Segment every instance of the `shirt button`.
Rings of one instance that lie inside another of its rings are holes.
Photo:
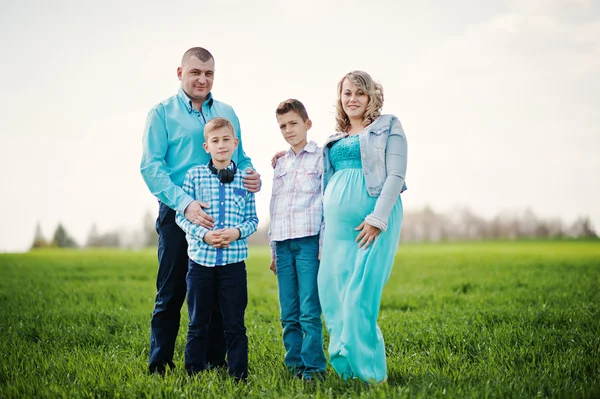
[[[221,202],[221,205],[224,205],[224,202]]]

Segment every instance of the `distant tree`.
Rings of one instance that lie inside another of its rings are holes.
[[[103,234],[101,237],[101,245],[99,246],[106,247],[120,247],[121,245],[121,240],[120,236],[121,236],[119,232],[110,232]]]
[[[39,220],[36,225],[36,227],[34,235],[34,239],[31,248],[40,248],[47,247],[48,243],[43,234]]]
[[[93,224],[88,235],[85,246],[90,248],[93,247],[121,247],[121,238],[119,232],[110,232],[102,234],[99,233],[96,224]]]
[[[580,217],[566,228],[561,219],[557,218],[544,219],[539,217],[529,207],[522,211],[512,210],[504,210],[491,219],[486,219],[476,214],[466,207],[455,208],[445,213],[437,213],[428,205],[419,210],[405,211],[402,229],[402,241],[446,241],[492,239],[552,238],[557,239],[568,237],[581,238],[597,238],[598,234],[593,227],[589,217]]]
[[[566,234],[564,228],[563,221],[557,218],[553,218],[548,220],[547,223],[548,232],[548,236],[552,238],[564,238]]]
[[[518,230],[517,234],[519,238],[530,238],[536,236],[536,231],[543,223],[543,221],[539,221],[537,217],[534,213],[531,208],[527,208],[519,217],[518,226]],[[540,232],[545,233],[545,228],[542,228]]]
[[[591,222],[589,217],[578,217],[575,221],[571,226],[569,230],[569,234],[574,237],[579,238],[596,238],[598,237],[592,226]]]
[[[156,247],[158,244],[158,235],[156,231],[156,220],[150,211],[146,211],[143,217],[142,222],[143,246],[146,247]]]
[[[99,244],[100,240],[100,236],[98,232],[97,225],[94,223],[91,228],[87,238],[86,241],[85,246],[88,247],[96,247],[100,246]]]
[[[77,244],[73,238],[68,234],[66,230],[60,222],[55,231],[52,242],[52,245],[61,248],[72,248],[77,247]]]

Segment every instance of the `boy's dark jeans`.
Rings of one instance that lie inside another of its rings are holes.
[[[248,300],[247,289],[247,275],[244,261],[222,266],[209,267],[201,266],[190,259],[187,277],[187,286],[188,294],[187,299],[190,321],[185,352],[185,368],[191,374],[204,370],[207,366],[208,350],[212,344],[209,340],[209,328],[212,318],[216,317],[215,310],[215,292],[218,292],[225,336],[227,352],[227,359],[230,375],[238,379],[245,379],[248,374],[248,342],[244,320],[244,315]]]
[[[151,330],[149,371],[162,373],[167,366],[174,367],[173,360],[175,343],[179,330],[181,309],[186,295],[186,277],[188,269],[187,242],[185,238],[185,234],[175,222],[175,211],[159,201],[159,213],[156,223],[156,229],[159,237],[158,246],[159,267],[157,277],[157,293],[151,323]],[[219,366],[225,364],[225,339],[223,333],[222,319],[218,306],[217,311],[211,320],[208,336],[210,350],[206,353],[206,361],[212,365]],[[218,301],[218,296],[215,292],[215,300]]]

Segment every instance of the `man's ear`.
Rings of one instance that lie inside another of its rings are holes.
[[[206,142],[205,143],[204,141],[203,146],[207,154],[209,153],[208,146]]]
[[[237,148],[238,144],[239,141],[237,137],[234,139],[234,148]]]
[[[312,121],[309,119],[307,119],[306,123],[305,121],[306,125],[306,129],[309,130],[312,126]]]
[[[179,67],[177,69],[177,76],[180,81],[182,80],[182,69],[183,68]]]

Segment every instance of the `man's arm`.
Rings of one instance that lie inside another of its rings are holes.
[[[239,169],[244,171],[248,168],[254,169],[250,158],[246,154],[243,148],[243,144],[240,123],[238,118],[232,108],[232,118],[231,122],[234,126],[234,130],[238,139],[238,146],[236,152],[236,162]]]
[[[186,218],[184,212],[178,210],[176,214],[176,222],[184,232],[200,242],[204,241],[204,237],[209,231],[208,229],[193,223]],[[195,199],[195,185],[200,183],[199,181],[199,177],[192,169],[186,173],[182,189],[185,193],[193,199]]]
[[[253,193],[260,191],[261,185],[262,184],[259,173],[254,168],[249,157],[246,154],[243,149],[243,144],[241,130],[239,120],[232,108],[231,110],[232,114],[231,121],[234,127],[235,132],[238,139],[238,147],[236,150],[236,161],[238,169],[244,172],[245,176],[244,181],[244,185],[246,189]]]
[[[192,202],[193,198],[187,194],[179,187],[173,183],[167,171],[165,160],[168,147],[168,138],[164,116],[164,112],[160,106],[151,110],[147,116],[145,128],[143,136],[143,153],[140,168],[143,179],[153,195],[166,205],[175,210],[183,213],[189,204]]]

